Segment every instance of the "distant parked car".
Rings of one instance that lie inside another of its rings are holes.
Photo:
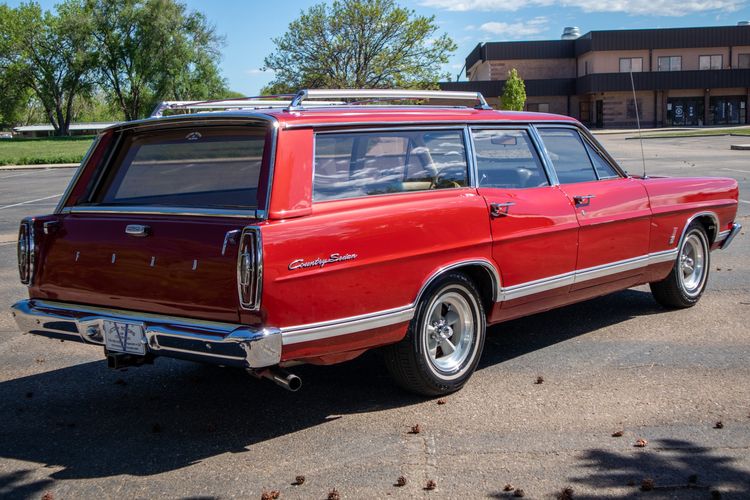
[[[741,228],[737,221],[738,183],[730,178],[644,178],[627,175],[578,121],[561,115],[491,111],[480,94],[421,91],[302,91],[282,108],[240,110],[241,105],[218,104],[222,111],[149,119],[116,125],[101,133],[53,214],[25,219],[21,224],[18,249],[21,282],[28,285],[30,298],[13,305],[13,314],[23,332],[102,346],[111,367],[134,366],[164,356],[242,367],[296,391],[301,380],[282,370],[299,363],[330,364],[353,359],[368,349],[383,347],[386,365],[398,384],[421,395],[441,395],[460,389],[475,370],[484,346],[486,326],[647,283],[659,303],[672,308],[692,307],[701,297],[709,274],[711,249],[726,248]],[[473,99],[478,107],[350,105],[304,106],[306,99]]]
[[[13,136],[12,132],[2,131],[0,131],[0,139],[12,139],[13,137]]]

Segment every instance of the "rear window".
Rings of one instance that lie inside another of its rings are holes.
[[[122,150],[109,169],[96,197],[96,204],[103,205],[156,206],[225,209],[257,209],[257,195],[266,137],[266,128],[255,126],[241,127],[208,127],[136,134],[126,138]]]

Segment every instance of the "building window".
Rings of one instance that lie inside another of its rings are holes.
[[[662,57],[658,57],[658,71],[681,71],[681,56],[664,56]]]
[[[619,61],[620,72],[626,72],[624,73],[633,72],[642,72],[642,67],[643,59],[640,57],[636,58],[620,58]]]
[[[750,54],[739,54],[738,57],[738,68],[742,69],[746,69],[750,68]]]
[[[549,104],[547,103],[531,103],[527,104],[527,110],[532,112],[536,112],[549,113]]]
[[[705,55],[699,57],[699,70],[711,70],[722,69],[723,61],[722,55]]]

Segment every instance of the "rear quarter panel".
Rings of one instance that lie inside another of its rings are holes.
[[[650,252],[657,252],[674,248],[679,242],[679,238],[685,228],[687,222],[693,215],[704,212],[709,212],[716,215],[719,225],[713,236],[724,230],[730,229],[737,212],[739,191],[737,181],[730,178],[699,177],[691,178],[679,178],[655,177],[640,180],[648,192],[653,215],[651,229]],[[670,244],[673,233],[677,235]]]

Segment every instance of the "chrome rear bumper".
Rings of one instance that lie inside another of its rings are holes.
[[[741,224],[737,223],[734,223],[731,230],[729,230],[727,235],[723,239],[720,244],[720,249],[726,249],[730,244],[734,238],[740,231],[742,228]]]
[[[102,346],[104,345],[102,321],[106,320],[136,322],[143,325],[146,338],[146,352],[156,356],[165,356],[246,368],[262,368],[278,364],[281,358],[282,342],[281,330],[274,328],[258,329],[243,325],[207,321],[79,305],[45,300],[30,299],[19,301],[10,308],[21,332],[63,340],[67,340]]]

